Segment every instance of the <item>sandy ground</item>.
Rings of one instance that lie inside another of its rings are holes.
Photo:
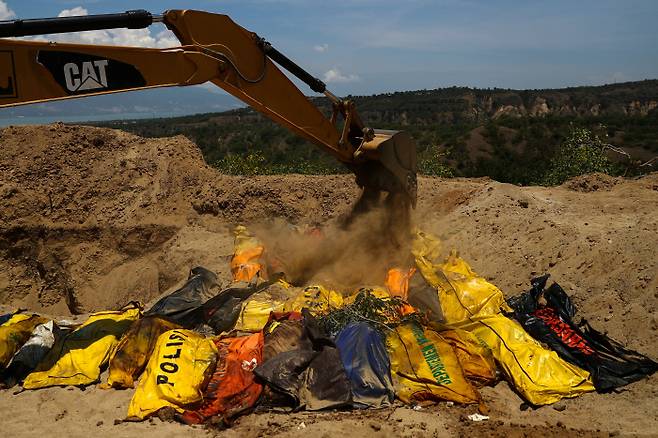
[[[307,176],[293,175],[249,178],[220,175],[205,164],[197,147],[185,138],[143,139],[118,131],[58,125],[40,127],[9,127],[0,131],[0,298],[1,309],[20,307],[61,317],[118,307],[135,298],[148,303],[182,283],[191,267],[201,265],[216,271],[224,283],[230,283],[228,261],[232,252],[232,227],[238,223],[256,226],[275,216],[293,224],[331,224],[348,211],[358,192],[351,176]],[[442,237],[445,249],[456,248],[475,270],[511,296],[527,289],[530,277],[547,272],[566,289],[589,323],[632,348],[658,359],[658,270],[658,173],[629,181],[600,175],[583,176],[556,188],[520,187],[486,180],[420,178],[415,224]],[[628,435],[658,436],[658,414],[655,409],[658,377],[654,376],[613,394],[591,394],[550,407],[524,409],[521,399],[503,382],[482,392],[491,410],[490,421],[475,424],[464,418],[475,408],[441,405],[416,411],[402,405],[387,410],[290,414],[255,413],[239,418],[232,429],[222,432],[152,420],[142,423],[114,423],[124,417],[132,391],[107,391],[96,388],[53,388],[16,394],[13,390],[0,392],[1,427],[5,436],[65,435],[70,436],[176,436],[185,435],[258,436],[276,434],[287,436],[334,436],[342,434],[389,436],[605,436]]]

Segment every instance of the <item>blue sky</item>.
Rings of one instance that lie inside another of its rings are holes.
[[[337,0],[330,1],[300,0],[198,0],[194,1],[52,0],[4,0],[5,9],[0,1],[0,15],[29,18],[59,15],[64,9],[84,8],[89,14],[115,12],[139,8],[157,12],[170,8],[189,8],[227,14],[243,26],[258,33],[314,74],[327,81],[331,89],[340,94],[362,94],[461,85],[481,87],[542,88],[609,83],[658,77],[658,0],[543,1],[477,0]],[[172,40],[155,28],[146,35],[156,43],[164,45]]]

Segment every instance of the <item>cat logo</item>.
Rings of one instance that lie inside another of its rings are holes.
[[[0,51],[0,98],[13,98],[17,97],[17,91],[15,71],[13,55],[13,51]]]
[[[79,66],[78,64],[71,62],[64,65],[64,75],[67,89],[72,92],[100,89],[108,87],[107,75],[106,71],[109,61],[105,59],[84,62]]]
[[[68,95],[79,95],[100,93],[141,88],[147,85],[145,79],[135,66],[112,58],[83,53],[54,50],[40,50],[37,55],[37,61],[51,73],[54,80],[61,87],[63,92]]]

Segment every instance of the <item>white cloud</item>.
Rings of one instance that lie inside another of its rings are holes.
[[[179,46],[180,43],[171,31],[165,29],[156,33],[151,32],[152,28],[134,29],[122,29],[116,29],[100,30],[39,36],[26,38],[38,41],[51,41],[67,43],[102,45],[127,46],[165,48]],[[64,9],[57,16],[62,17],[81,16],[88,15],[88,10],[81,6],[77,6],[70,9]],[[0,13],[3,7],[0,3]]]
[[[355,82],[360,80],[359,76],[355,74],[344,74],[337,68],[333,68],[324,73],[323,80],[327,83],[342,83]]]
[[[0,20],[6,20],[14,18],[16,16],[13,10],[11,10],[5,1],[0,1]]]
[[[88,15],[88,10],[86,9],[81,6],[79,6],[69,9],[65,9],[61,11],[58,15],[58,17],[62,17],[83,16]]]
[[[329,45],[325,43],[326,44],[322,44],[316,45],[312,48],[317,52],[322,53],[327,51],[329,49]]]

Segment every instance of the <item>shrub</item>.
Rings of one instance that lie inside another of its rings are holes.
[[[231,175],[240,175],[251,176],[271,173],[266,158],[259,152],[243,154],[228,154],[214,163],[213,167],[217,168],[220,172]]]
[[[427,176],[450,177],[454,177],[454,172],[452,168],[443,161],[448,154],[430,149],[418,155],[418,173]]]
[[[591,131],[584,128],[572,127],[571,131],[548,164],[548,169],[539,182],[542,185],[558,185],[573,177],[589,173],[600,172],[612,175],[615,171],[615,167],[606,155],[607,144]]]
[[[309,160],[303,157],[297,157],[288,162],[274,162],[259,151],[241,154],[229,154],[211,164],[222,173],[232,175],[252,176],[257,175],[294,174],[327,174],[344,173],[348,170],[338,162],[331,161],[330,157],[325,160],[318,159],[314,160]]]

